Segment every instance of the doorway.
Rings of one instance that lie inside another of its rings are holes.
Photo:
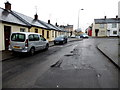
[[[99,29],[95,29],[95,35],[97,38],[99,30]]]
[[[11,28],[10,26],[4,26],[4,34],[5,46],[5,50],[8,50],[9,42],[10,40]]]

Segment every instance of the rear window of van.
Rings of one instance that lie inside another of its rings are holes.
[[[18,33],[14,33],[13,35],[12,33],[11,39],[12,41],[23,42],[25,41],[25,34]]]

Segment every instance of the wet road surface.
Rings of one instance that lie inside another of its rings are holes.
[[[62,45],[57,45],[53,47],[49,48],[49,50],[47,51],[41,51],[37,53],[33,56],[23,56],[12,59],[5,61],[3,61],[3,88],[118,88],[118,70],[96,47],[96,45],[102,42],[105,42],[114,39],[103,39],[95,38],[92,38],[88,39],[84,39],[83,41],[69,42],[68,44]]]

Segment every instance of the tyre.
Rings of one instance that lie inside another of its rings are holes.
[[[35,52],[35,50],[36,49],[32,48],[30,50],[30,55],[32,55],[33,56]]]
[[[54,42],[54,45],[56,45],[56,42]]]
[[[49,44],[46,44],[45,50],[48,50],[49,46]]]
[[[67,39],[66,42],[67,44]]]

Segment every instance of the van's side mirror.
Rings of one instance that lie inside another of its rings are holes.
[[[45,41],[46,41],[45,37],[44,40]]]

